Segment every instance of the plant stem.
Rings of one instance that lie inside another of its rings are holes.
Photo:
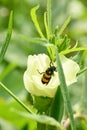
[[[56,47],[56,55],[57,67],[60,81],[60,86],[63,97],[66,109],[67,109],[69,117],[71,122],[71,126],[72,130],[76,130],[75,122],[74,119],[71,105],[70,100],[70,99],[67,87],[64,74],[63,70],[59,57],[58,53],[58,49]]]
[[[47,18],[48,26],[49,38],[51,34],[51,0],[47,0]]]
[[[13,94],[5,85],[0,82],[0,86],[10,95],[23,107],[25,107],[23,108],[29,112],[29,113],[33,113],[26,105]]]

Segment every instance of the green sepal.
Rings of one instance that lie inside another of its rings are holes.
[[[53,98],[46,97],[38,96],[33,96],[33,104],[35,108],[36,108],[39,113],[44,113],[42,112],[48,113],[49,109],[51,106],[51,105]]]

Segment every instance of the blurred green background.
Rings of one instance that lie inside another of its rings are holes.
[[[9,16],[11,10],[13,10],[14,14],[13,27],[11,40],[7,51],[3,62],[0,66],[0,81],[1,81],[18,97],[26,103],[27,95],[27,93],[24,87],[23,80],[23,74],[26,68],[27,58],[28,55],[30,54],[47,53],[46,48],[45,48],[38,44],[34,43],[33,44],[24,40],[20,38],[20,34],[22,34],[29,37],[40,37],[35,29],[35,28],[30,16],[30,10],[35,6],[39,4],[40,6],[39,10],[37,12],[38,18],[40,25],[41,28],[45,36],[45,30],[43,20],[44,11],[46,11],[47,5],[47,1],[45,0],[21,0],[23,1],[17,0],[0,0],[0,50],[3,43],[5,39],[7,31]],[[87,46],[87,0],[56,0],[52,1],[52,29],[54,29],[58,24],[58,27],[61,27],[67,17],[70,15],[72,16],[72,19],[70,23],[66,29],[64,33],[67,33],[68,35],[71,39],[71,44],[75,43],[76,40],[79,40],[79,46]],[[36,126],[34,121],[28,120],[23,118],[13,111],[17,110],[24,111],[24,109],[1,88],[0,89],[0,130],[7,130],[5,129],[14,130],[35,130]],[[73,107],[78,105],[78,101],[79,103],[81,98],[82,99],[81,95],[82,95],[84,84],[86,85],[87,82],[85,78],[87,75],[85,72],[85,77],[83,73],[80,77],[79,75],[78,83],[71,86],[70,89],[71,100]],[[87,113],[86,109],[85,108],[84,112]]]

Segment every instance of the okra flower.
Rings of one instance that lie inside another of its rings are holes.
[[[50,97],[50,98],[54,97],[54,96],[56,92],[57,88],[60,84],[58,72],[54,72],[54,73],[51,78],[48,84],[43,84],[41,80],[43,75],[43,71],[44,72],[46,71],[49,66],[50,68],[50,58],[45,54],[39,54],[37,55],[29,55],[28,57],[27,70],[25,71],[23,79],[24,79],[24,84],[27,91],[33,95],[37,96]],[[80,69],[78,64],[74,61],[65,57],[64,55],[61,55],[60,58],[62,65],[66,81],[66,83],[68,86],[73,83],[77,81],[77,79],[76,75]],[[56,63],[54,63],[53,64],[56,68]]]

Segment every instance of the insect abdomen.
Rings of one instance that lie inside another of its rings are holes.
[[[44,73],[44,74],[41,81],[42,81],[43,84],[48,84],[49,80],[50,82],[51,76],[52,75],[48,75],[47,73]]]
[[[54,71],[56,71],[56,67],[54,66],[50,66],[45,72],[43,75],[42,79],[41,80],[43,84],[48,84],[52,76],[53,74],[54,76]]]

